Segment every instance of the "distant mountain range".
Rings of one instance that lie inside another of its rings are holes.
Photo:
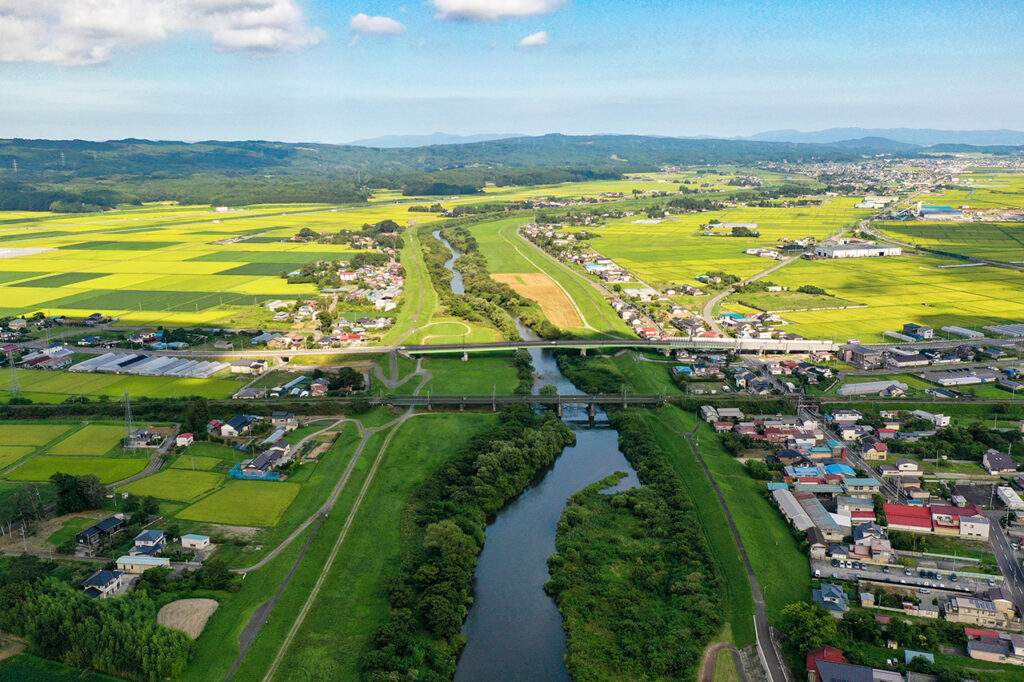
[[[704,135],[692,136],[650,136],[665,139],[707,140],[712,139],[835,145],[867,152],[866,148],[877,147],[879,153],[892,153],[905,150],[910,151],[916,146],[924,147],[937,145],[1012,146],[1024,145],[1024,132],[1006,129],[990,130],[949,130],[906,128],[869,128],[849,127],[804,132],[792,129],[768,131],[749,136],[737,136],[725,138]],[[389,135],[352,141],[348,144],[352,146],[387,149],[464,144],[530,137],[513,133],[488,133],[472,135],[461,135],[437,132],[423,135]]]
[[[983,146],[1002,145],[1024,145],[1024,132],[1006,129],[992,130],[951,130],[900,128],[854,128],[832,128],[818,131],[804,132],[793,130],[780,130],[764,132],[748,137],[734,138],[756,141],[829,144],[867,138],[878,138],[913,145],[928,146],[944,144],[953,144]]]
[[[421,135],[388,135],[357,140],[348,143],[349,145],[376,148],[411,148],[427,146],[474,143],[519,137],[523,135],[513,133],[505,134],[488,133],[472,135],[459,135],[436,132],[431,134]]]

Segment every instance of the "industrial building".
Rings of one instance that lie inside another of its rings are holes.
[[[832,241],[826,241],[814,246],[814,254],[819,257],[832,259],[845,258],[897,256],[902,254],[902,247],[869,243],[843,243]]]

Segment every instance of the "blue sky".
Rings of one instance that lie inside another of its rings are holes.
[[[387,134],[452,133],[628,133],[678,135],[742,135],[779,128],[873,127],[1024,128],[1024,42],[1018,38],[1024,15],[1022,3],[883,2],[731,2],[567,0],[439,0],[391,1],[259,0],[0,0],[0,137],[214,139],[265,139],[336,142]]]

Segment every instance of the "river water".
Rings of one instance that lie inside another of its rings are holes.
[[[463,253],[451,245],[450,242],[442,237],[439,229],[432,232],[435,238],[439,240],[448,248],[452,255],[444,264],[444,267],[450,271],[453,275],[451,282],[452,291],[456,294],[460,295],[464,295],[465,291],[463,278],[460,272],[454,269],[453,265],[456,259]]]
[[[455,682],[566,682],[570,680],[563,658],[567,646],[559,610],[542,588],[549,578],[546,559],[555,552],[556,526],[569,496],[619,470],[628,474],[614,489],[627,489],[639,485],[635,472],[617,447],[617,432],[609,427],[604,411],[598,409],[593,427],[589,424],[585,405],[563,407],[563,417],[576,434],[576,445],[565,449],[552,466],[540,472],[528,489],[502,509],[486,529],[486,541],[474,575],[473,604],[462,632],[468,638],[455,674]],[[545,384],[553,384],[563,396],[582,394],[559,370],[550,350],[530,349],[536,375],[534,394]],[[455,271],[451,286],[456,294],[464,293],[461,276]],[[518,328],[524,339],[538,339],[532,330],[520,323]],[[442,240],[455,255],[444,265],[450,269],[458,254],[446,240]],[[468,361],[465,371],[473,371],[473,360]]]

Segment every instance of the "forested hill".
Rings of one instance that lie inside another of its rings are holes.
[[[151,175],[165,177],[196,173],[240,175],[271,174],[362,174],[362,178],[480,166],[514,168],[615,168],[623,171],[652,169],[666,164],[747,163],[770,160],[851,160],[860,156],[855,145],[838,148],[829,145],[710,139],[685,139],[624,135],[572,136],[550,135],[411,148],[373,148],[339,145],[253,141],[183,143],[128,139],[104,142],[43,140],[0,140],[0,174],[10,179],[16,161],[20,176],[90,177]]]

